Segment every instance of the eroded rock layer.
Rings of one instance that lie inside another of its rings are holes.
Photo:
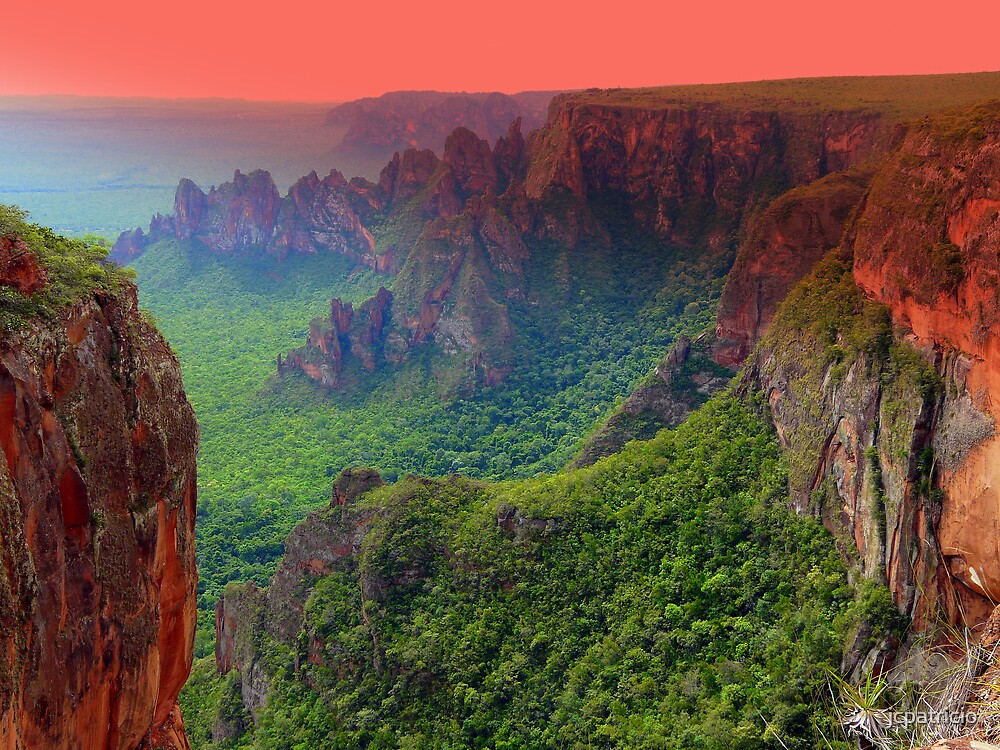
[[[848,220],[862,198],[871,176],[866,170],[856,169],[847,173],[838,172],[787,193],[772,202],[749,230],[727,279],[717,319],[712,355],[718,364],[728,367],[740,367],[770,325],[777,308],[795,284],[805,277],[828,252],[839,245]]]
[[[35,319],[0,342],[0,638],[0,749],[122,750],[144,746],[188,748],[176,698],[190,671],[196,618],[195,525],[197,425],[183,392],[178,363],[165,341],[139,313],[134,287],[117,293],[96,292],[47,321]]]
[[[982,618],[989,612],[982,600],[996,600],[1000,588],[1000,441],[994,428],[1000,413],[1000,253],[1000,111],[995,104],[982,106],[963,114],[938,117],[912,130],[896,157],[876,179],[849,243],[854,252],[854,277],[864,293],[886,305],[896,324],[904,328],[915,346],[932,356],[948,385],[933,438],[937,478],[944,495],[937,526],[942,562],[955,582],[960,606]]]
[[[996,424],[1000,353],[996,325],[1000,308],[1000,192],[1000,109],[990,104],[966,112],[937,116],[913,127],[877,174],[841,244],[783,304],[773,327],[748,364],[748,377],[766,394],[780,438],[790,451],[792,495],[799,507],[820,513],[868,575],[887,582],[901,611],[912,617],[917,632],[942,617],[952,622],[979,624],[990,614],[1000,583],[1000,507]]]

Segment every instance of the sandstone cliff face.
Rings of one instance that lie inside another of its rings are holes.
[[[468,196],[485,193],[489,189],[495,189],[497,184],[497,168],[493,153],[488,141],[480,138],[468,128],[457,128],[446,138],[443,156],[443,161],[452,168],[457,184],[463,195]]]
[[[817,263],[840,242],[847,221],[862,198],[872,173],[857,167],[849,172],[836,172],[777,197],[751,224],[738,252],[721,299],[714,332],[701,335],[694,343],[682,336],[652,374],[589,439],[571,466],[584,466],[621,449],[628,440],[651,438],[660,429],[676,426],[711,395],[723,389],[770,326],[776,310],[792,288],[813,270]]]
[[[556,99],[545,127],[524,140],[517,121],[493,148],[468,129],[458,128],[447,138],[440,162],[431,153],[411,151],[393,160],[382,173],[378,191],[391,216],[406,206],[410,228],[390,249],[402,263],[394,287],[393,318],[385,340],[385,360],[395,365],[407,361],[413,348],[429,341],[448,357],[463,359],[479,383],[498,384],[510,370],[510,347],[515,334],[509,322],[509,303],[521,296],[532,242],[553,241],[572,248],[586,236],[598,241],[607,234],[591,210],[591,201],[625,194],[633,222],[658,232],[665,241],[707,242],[716,253],[728,250],[740,222],[758,205],[774,197],[782,188],[822,177],[830,169],[855,165],[884,145],[886,134],[878,116],[844,113],[822,117],[695,107],[660,110],[590,107],[569,96]],[[849,199],[841,196],[800,211],[806,217],[786,227],[804,234],[790,253],[803,255],[799,278],[829,241],[847,218],[839,204]],[[327,373],[311,368],[302,370],[320,382],[333,383]]]
[[[96,292],[47,321],[35,320],[0,343],[0,619],[0,749],[123,749],[144,746],[187,748],[176,699],[191,667],[196,611],[195,539],[197,425],[183,392],[178,364],[165,341],[139,314],[134,287],[121,292]]]
[[[1000,114],[993,105],[957,115],[939,116],[911,129],[901,146],[877,174],[838,250],[782,307],[774,327],[748,365],[748,378],[767,395],[779,435],[792,456],[792,494],[800,508],[819,512],[867,574],[887,581],[899,607],[921,630],[941,615],[953,622],[981,623],[989,614],[1000,582],[998,531],[996,408],[998,347],[996,320],[1000,309],[998,243]]]
[[[472,379],[490,385],[499,383],[508,372],[507,353],[513,336],[506,301],[517,296],[528,252],[521,229],[511,221],[509,208],[517,199],[495,194],[501,179],[508,181],[519,160],[523,141],[516,121],[498,145],[498,157],[486,142],[467,129],[458,128],[448,137],[442,160],[430,152],[410,150],[395,157],[383,171],[375,193],[388,208],[389,221],[396,226],[391,242],[378,257],[389,256],[401,264],[391,293],[384,291],[358,308],[364,322],[338,331],[339,341],[330,333],[337,326],[315,320],[305,347],[290,352],[280,367],[297,369],[325,386],[340,386],[347,356],[360,358],[362,366],[369,371],[382,364],[398,365],[408,360],[415,348],[431,341],[448,360],[459,362]],[[516,188],[507,192],[520,196]]]
[[[916,346],[933,353],[949,386],[934,438],[938,482],[944,495],[937,529],[943,562],[956,586],[959,601],[975,620],[986,613],[984,598],[995,600],[1000,587],[1000,443],[995,433],[1000,389],[1000,333],[996,330],[1000,303],[1000,189],[1000,109],[989,104],[964,114],[935,118],[912,131],[890,165],[877,177],[849,243],[854,252],[854,276],[861,290],[888,307],[895,322],[905,328]]]
[[[785,301],[772,327],[745,366],[744,378],[765,395],[781,442],[789,456],[791,498],[797,510],[817,514],[838,539],[841,552],[863,576],[888,583],[900,611],[916,621],[915,632],[935,621],[939,606],[947,617],[956,620],[952,582],[939,566],[940,547],[935,529],[940,503],[933,485],[933,459],[928,457],[940,395],[933,361],[927,362],[905,342],[894,339],[892,322],[883,307],[864,299],[853,282],[849,257],[839,259],[834,251]]]
[[[754,222],[739,250],[734,265],[728,276],[720,305],[715,332],[718,339],[713,347],[713,359],[725,367],[740,367],[770,324],[779,303],[784,300],[793,286],[808,274],[828,252],[839,245],[847,220],[860,201],[870,179],[870,173],[859,169],[848,173],[838,172],[787,193],[771,203],[759,219]]]
[[[370,232],[363,226],[358,209],[367,199],[357,191],[335,170],[321,180],[315,172],[301,179],[292,186],[281,206],[275,228],[274,246],[280,257],[292,252],[311,253],[330,251],[350,257],[360,257],[366,265],[377,269],[378,262],[375,251],[375,243]],[[367,209],[373,208],[369,202]]]
[[[529,138],[530,164],[525,182],[528,196],[537,199],[560,190],[579,199],[600,193],[619,192],[629,197],[638,218],[665,238],[688,242],[708,236],[718,242],[731,234],[752,211],[784,190],[813,181],[828,173],[853,167],[887,146],[888,126],[878,114],[839,112],[818,115],[779,111],[750,111],[714,104],[647,107],[591,103],[586,94],[566,94],[553,100],[547,125]]]

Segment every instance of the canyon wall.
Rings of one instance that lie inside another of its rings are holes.
[[[861,200],[871,176],[870,172],[859,168],[848,172],[836,172],[809,184],[792,190],[776,199],[751,226],[727,278],[718,313],[712,355],[716,362],[725,367],[740,367],[770,325],[777,308],[796,284],[807,275],[828,252],[838,246],[849,218]]]
[[[912,619],[916,633],[942,619],[955,623],[980,624],[991,614],[999,581],[1000,498],[996,490],[997,349],[996,320],[1000,308],[998,246],[1000,111],[990,104],[967,112],[938,115],[910,128],[902,144],[879,169],[841,243],[784,302],[772,327],[748,362],[745,380],[765,393],[780,437],[791,458],[791,494],[798,508],[818,513],[866,575],[886,581],[901,612]]]
[[[910,132],[902,148],[877,178],[865,202],[865,209],[847,243],[854,253],[854,277],[862,292],[885,305],[908,339],[934,362],[946,386],[933,435],[935,478],[944,495],[937,530],[942,562],[956,586],[957,606],[979,621],[989,612],[983,600],[996,601],[1000,586],[1000,443],[994,431],[1000,411],[1000,254],[1000,108],[991,103],[964,113],[935,117]]]
[[[583,242],[613,250],[613,235],[622,230],[655,236],[665,247],[678,243],[706,247],[706,252],[728,258],[751,219],[776,195],[837,170],[849,169],[885,148],[890,139],[890,127],[879,112],[848,111],[819,114],[794,108],[783,110],[667,103],[647,107],[593,103],[587,93],[554,98],[545,126],[524,137],[520,118],[493,145],[468,128],[458,127],[446,137],[440,158],[429,150],[408,149],[392,158],[375,183],[358,178],[348,181],[335,171],[321,180],[315,173],[302,179],[282,198],[267,172],[242,175],[206,193],[189,181],[179,184],[172,217],[155,216],[148,230],[124,233],[112,253],[122,263],[164,238],[193,244],[214,253],[283,258],[291,254],[332,252],[393,276],[391,311],[362,355],[363,367],[398,366],[409,360],[415,348],[430,344],[443,364],[438,369],[442,383],[496,386],[513,369],[511,307],[525,301],[526,276],[532,274],[532,256],[554,246],[571,252]],[[339,387],[353,379],[342,375],[353,357],[345,340],[333,346],[328,322],[317,321],[304,348],[290,353],[278,370],[297,369],[323,385]],[[825,239],[837,217],[815,230]]]
[[[704,332],[692,341],[682,336],[650,376],[632,392],[627,400],[590,436],[571,466],[589,465],[601,457],[618,451],[630,440],[651,438],[659,429],[676,427],[689,413],[725,387],[769,328],[780,303],[829,251],[838,246],[849,219],[860,202],[871,177],[870,169],[857,167],[847,172],[836,172],[783,194],[751,221],[726,280],[713,331]]]
[[[530,165],[524,182],[528,196],[536,199],[560,190],[580,198],[605,193],[624,193],[641,223],[654,229],[663,238],[683,242],[707,240],[710,247],[732,242],[736,233],[768,202],[790,188],[809,183],[829,173],[845,170],[886,149],[891,139],[891,126],[879,112],[829,112],[820,114],[794,109],[746,109],[722,104],[684,105],[665,102],[658,106],[633,105],[623,93],[621,102],[612,96],[594,101],[585,94],[566,94],[553,100],[547,125],[530,139]]]
[[[583,243],[597,243],[614,252],[608,213],[632,227],[630,231],[655,235],[659,242],[704,245],[707,252],[723,255],[733,252],[744,223],[783,190],[859,164],[886,147],[890,133],[878,114],[844,112],[825,116],[707,107],[665,107],[646,109],[591,106],[570,95],[554,99],[547,124],[524,139],[518,122],[493,146],[462,127],[448,136],[441,161],[428,152],[408,151],[388,164],[374,193],[386,209],[392,233],[374,231],[377,253],[389,253],[400,269],[393,286],[392,320],[382,344],[386,362],[396,366],[407,360],[415,346],[432,341],[438,350],[460,354],[481,384],[498,384],[510,370],[510,348],[515,332],[510,322],[509,307],[524,298],[525,278],[531,271],[533,253],[550,244],[571,250]],[[830,189],[832,197],[819,198],[785,224],[802,244],[823,246],[847,218],[844,205],[859,196],[864,177],[843,178]],[[327,367],[339,372],[344,367],[337,351]],[[324,376],[316,379],[329,384],[338,380]],[[305,359],[300,351],[289,360]]]
[[[717,375],[704,358],[731,372],[746,364],[739,388],[763,394],[790,462],[790,497],[799,511],[817,514],[838,539],[841,552],[862,575],[887,584],[898,607],[920,633],[940,621],[978,625],[990,616],[999,586],[1000,499],[996,495],[997,314],[1000,309],[998,246],[1000,113],[990,104],[967,111],[937,115],[893,134],[895,145],[877,162],[826,177],[783,194],[750,222],[723,293],[714,331],[676,349],[591,438],[573,465],[583,465],[683,419],[691,407],[684,399],[705,390]]]
[[[0,748],[6,750],[72,748],[83,750],[123,750],[140,747],[188,748],[176,698],[191,668],[196,614],[195,548],[197,424],[183,392],[178,362],[167,344],[139,312],[135,289],[128,283],[120,292],[95,291],[49,318],[34,318],[0,338],[0,586]]]

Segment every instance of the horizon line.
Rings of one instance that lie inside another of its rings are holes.
[[[595,90],[606,91],[629,90],[649,90],[667,88],[693,88],[705,86],[714,86],[841,79],[878,78],[920,78],[982,75],[1000,73],[1000,69],[995,70],[951,71],[928,73],[886,73],[802,76],[734,80],[704,81],[693,83],[667,83],[631,86],[521,89],[516,91],[506,91],[501,89],[457,90],[428,88],[402,89],[388,89],[378,94],[370,94],[352,98],[330,99],[306,99],[296,98],[282,99],[219,95],[205,96],[156,96],[145,94],[116,94],[51,92],[37,93],[5,93],[0,90],[0,101],[7,100],[73,99],[84,100],[105,100],[126,102],[145,101],[149,102],[207,104],[212,103],[234,103],[284,105],[333,106],[366,99],[377,99],[390,94],[405,93],[435,93],[461,95],[472,95],[498,93],[514,96],[525,94],[556,94]]]

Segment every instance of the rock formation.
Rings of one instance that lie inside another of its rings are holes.
[[[191,668],[196,615],[195,526],[197,426],[183,391],[178,363],[165,341],[139,313],[134,286],[117,292],[95,291],[48,319],[35,318],[0,339],[0,642],[0,748],[89,748],[188,747],[176,700]],[[18,272],[0,271],[0,283],[28,292],[44,285],[45,274],[22,251]],[[0,252],[21,248],[18,239],[0,240]]]
[[[373,371],[381,359],[386,324],[389,318],[393,295],[382,286],[376,296],[361,304],[355,314],[351,302],[345,303],[335,298],[331,303],[331,313],[327,319],[314,319],[311,323],[306,345],[290,352],[285,359],[278,358],[278,376],[290,369],[298,370],[323,386],[332,387],[340,385],[346,358],[350,357],[359,361],[366,371]]]
[[[746,364],[738,391],[769,412],[789,462],[789,495],[796,509],[822,519],[857,577],[885,583],[916,634],[941,621],[979,626],[990,615],[1000,582],[997,418],[1000,207],[1000,109],[993,105],[931,118],[892,135],[878,114],[758,112],[716,106],[644,108],[593,103],[574,95],[556,99],[548,125],[525,140],[515,128],[491,150],[468,131],[456,131],[444,159],[412,150],[392,161],[377,188],[389,206],[399,199],[421,214],[420,230],[394,245],[403,263],[394,284],[391,309],[374,348],[389,365],[404,361],[423,342],[473,355],[472,363],[496,370],[513,329],[505,314],[530,266],[534,242],[554,239],[566,246],[603,237],[593,201],[611,193],[624,199],[637,226],[655,232],[666,242],[700,243],[719,252],[740,247],[713,333],[693,342],[684,338],[585,450],[581,465],[676,422],[723,383],[734,366]],[[352,505],[349,476],[333,491],[333,505],[292,532],[285,560],[266,592],[249,587],[228,592],[217,614],[220,670],[237,668],[249,685],[245,704],[252,709],[268,689],[261,657],[239,633],[263,628],[282,643],[299,637],[309,580],[354,566],[373,512]],[[334,300],[329,318],[311,332],[307,353],[320,353],[339,376],[357,316],[349,305]],[[889,660],[901,644],[888,641],[849,651],[844,670],[858,677],[879,656]],[[515,535],[524,528],[514,506],[498,507],[497,525]],[[362,603],[377,599],[380,582],[360,578]],[[303,652],[310,661],[324,659],[323,644],[315,640]]]
[[[25,295],[31,295],[45,287],[48,280],[48,275],[45,269],[39,265],[37,258],[24,241],[14,236],[0,237],[0,285],[10,287]]]
[[[880,113],[847,111],[818,114],[808,108],[762,108],[666,102],[639,108],[585,93],[556,96],[544,126],[524,137],[518,117],[493,146],[471,127],[450,127],[439,158],[432,151],[410,148],[393,156],[375,184],[362,179],[348,181],[335,171],[322,180],[314,173],[298,181],[282,199],[268,173],[236,174],[233,181],[205,193],[188,180],[178,186],[173,217],[155,217],[148,231],[122,234],[113,255],[123,261],[163,238],[200,244],[215,253],[284,256],[296,253],[335,252],[382,273],[394,274],[392,312],[370,343],[359,342],[365,368],[406,363],[416,347],[432,345],[440,381],[450,390],[501,383],[513,367],[511,305],[522,301],[533,248],[549,242],[571,250],[583,242],[610,244],[610,233],[597,207],[610,196],[620,197],[630,231],[655,234],[661,242],[703,245],[723,257],[734,250],[748,217],[785,190],[860,163],[890,143],[889,123]],[[800,264],[782,264],[783,274],[753,324],[764,328],[771,305],[839,234],[845,204],[858,196],[854,177],[833,182],[831,197],[820,197],[759,231],[758,243],[769,231]],[[328,386],[341,386],[345,344],[319,320],[312,327],[305,347],[289,354],[283,363]],[[734,310],[735,325],[749,324],[749,310]],[[369,109],[356,105],[355,115]]]
[[[718,87],[716,99],[698,87],[628,91],[584,91],[554,97],[543,125],[525,135],[537,122],[497,95],[464,95],[455,100],[433,92],[403,92],[339,107],[332,120],[353,123],[348,141],[400,148],[375,181],[309,174],[281,198],[267,173],[242,174],[206,194],[188,180],[179,184],[172,217],[155,216],[148,231],[123,233],[113,254],[123,262],[165,237],[202,245],[212,252],[273,255],[333,252],[393,277],[393,317],[386,324],[384,358],[391,366],[408,361],[414,348],[429,343],[448,363],[449,379],[498,384],[512,368],[510,306],[524,299],[525,275],[534,254],[550,244],[572,251],[583,242],[609,242],[622,228],[606,218],[608,203],[616,204],[628,233],[652,232],[664,243],[701,247],[726,259],[743,243],[719,321],[716,361],[728,367],[740,364],[766,328],[777,302],[838,239],[867,179],[861,170],[817,182],[826,175],[848,171],[894,149],[902,133],[901,111],[922,114],[935,108],[941,82],[907,78],[867,108],[825,105],[779,83]],[[423,113],[429,113],[440,159],[421,138]],[[484,120],[445,113],[466,107],[494,113]],[[808,184],[810,189],[793,193],[763,213],[778,195]],[[995,82],[982,78],[984,97]],[[771,262],[769,277],[756,263]]]
[[[688,415],[729,384],[733,373],[715,362],[709,357],[714,338],[706,332],[693,341],[685,335],[680,336],[652,373],[632,392],[626,400],[587,440],[580,452],[570,464],[572,468],[587,466],[606,456],[619,452],[631,440],[650,440],[659,430],[678,426]]]
[[[377,256],[372,236],[362,224],[361,213],[375,209],[374,185],[363,181],[349,182],[336,170],[321,180],[314,172],[295,183],[284,198],[280,196],[269,172],[259,170],[246,175],[236,171],[233,181],[211,188],[207,194],[190,180],[182,180],[177,187],[173,216],[155,216],[145,234],[141,229],[121,233],[110,255],[117,262],[126,263],[141,254],[149,245],[162,240],[194,241],[216,253],[245,255],[266,254],[281,258],[293,253],[335,252],[355,259],[377,270],[386,270],[386,260]]]
[[[835,173],[785,194],[770,204],[761,217],[753,224],[740,248],[728,277],[720,305],[715,332],[717,337],[712,354],[716,362],[727,367],[740,367],[768,328],[779,303],[785,299],[792,287],[808,274],[828,252],[839,245],[847,220],[862,198],[871,174],[858,169],[848,173]]]
[[[997,246],[1000,193],[996,192],[1000,138],[1000,112],[992,104],[965,113],[936,116],[910,129],[902,144],[877,173],[841,245],[782,306],[772,328],[748,363],[747,378],[767,396],[779,435],[791,454],[791,493],[798,507],[819,513],[866,574],[887,582],[902,613],[908,615],[918,631],[942,616],[950,622],[980,624],[991,611],[1000,580],[995,470],[997,441],[995,437],[998,339],[994,332],[999,307]]]
[[[700,335],[694,343],[682,336],[655,370],[587,441],[571,466],[585,466],[606,455],[617,452],[630,440],[651,438],[660,429],[677,426],[694,409],[725,386],[768,329],[777,308],[796,284],[804,278],[829,251],[838,246],[850,215],[861,200],[871,175],[868,170],[857,168],[847,173],[837,172],[803,186],[797,187],[775,199],[750,226],[727,279],[713,333]]]
[[[997,338],[993,332],[1000,307],[998,245],[1000,113],[993,104],[966,112],[938,115],[908,129],[875,171],[838,173],[782,195],[751,224],[726,284],[714,334],[690,346],[683,339],[652,375],[588,442],[576,465],[589,463],[631,439],[646,436],[685,417],[686,407],[669,394],[685,362],[706,352],[728,369],[747,363],[741,387],[765,395],[780,439],[790,455],[790,496],[800,511],[816,513],[839,539],[842,552],[864,575],[887,583],[899,608],[919,632],[939,620],[977,625],[990,614],[1000,583],[996,484]]]

